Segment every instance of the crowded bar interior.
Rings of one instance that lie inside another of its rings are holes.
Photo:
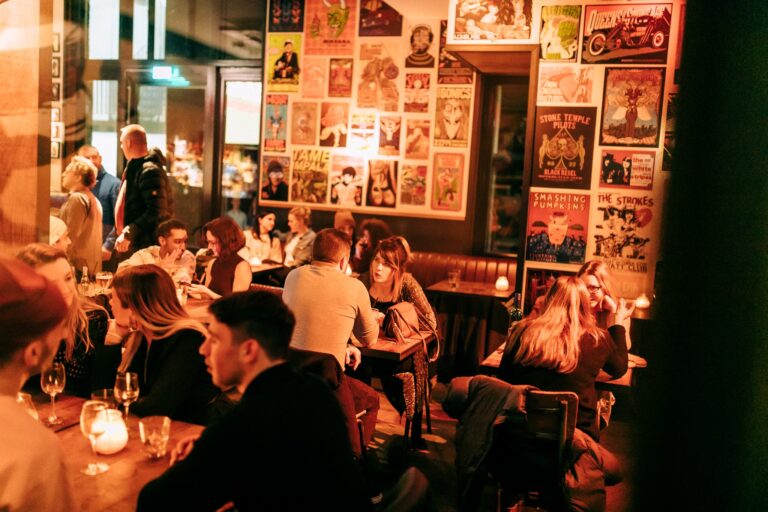
[[[203,510],[498,511],[767,510],[768,282],[766,217],[768,137],[768,3],[755,1],[615,0],[0,0],[0,511]]]

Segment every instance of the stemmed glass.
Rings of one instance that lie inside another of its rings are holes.
[[[60,393],[64,390],[66,381],[66,374],[64,365],[61,363],[54,363],[51,367],[45,370],[41,374],[41,389],[47,394],[51,396],[51,412],[45,422],[49,426],[60,425],[64,420],[55,414],[55,398],[56,394]]]
[[[133,372],[123,372],[117,374],[114,390],[115,401],[125,406],[125,417],[126,423],[128,416],[130,404],[136,401],[139,396],[139,383],[137,373]]]
[[[110,284],[113,277],[112,272],[105,271],[101,271],[96,274],[95,278],[97,286],[97,294],[105,294]]]
[[[89,440],[95,461],[89,464],[80,471],[86,475],[93,476],[106,472],[109,468],[107,464],[102,462],[98,462],[98,456],[96,447],[98,437],[105,433],[107,424],[106,419],[108,408],[108,403],[100,401],[90,400],[85,402],[81,411],[80,422],[81,429],[83,433]]]

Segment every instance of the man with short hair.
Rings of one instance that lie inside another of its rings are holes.
[[[75,509],[70,485],[59,442],[55,435],[32,418],[17,402],[17,393],[28,378],[50,367],[64,333],[62,323],[68,311],[64,298],[56,285],[38,274],[22,262],[0,257],[0,381],[0,471],[0,511],[28,510],[67,511]]]
[[[176,283],[185,283],[190,284],[195,273],[196,265],[195,256],[185,247],[188,240],[188,230],[186,224],[176,219],[170,219],[160,224],[157,229],[158,239],[158,244],[139,250],[132,254],[130,258],[119,264],[118,270],[132,266],[147,264],[155,264],[165,269],[169,273]]]
[[[173,199],[165,169],[165,159],[158,148],[148,149],[146,131],[141,125],[133,124],[122,128],[120,140],[122,150],[128,162],[125,169],[115,208],[115,249],[124,256],[120,259],[124,259],[137,250],[152,245],[155,241],[155,232],[159,223],[172,217],[173,213]]]
[[[223,389],[235,385],[243,395],[241,401],[217,423],[207,428],[198,439],[188,438],[179,443],[171,455],[172,466],[162,476],[146,485],[139,495],[138,510],[215,510],[230,502],[239,510],[311,510],[362,511],[371,509],[360,468],[353,456],[338,402],[321,380],[295,372],[285,361],[295,321],[293,315],[280,298],[269,292],[248,291],[236,293],[218,300],[209,307],[212,317],[208,337],[200,349],[215,384]]]
[[[120,188],[121,182],[116,176],[106,172],[102,164],[102,158],[97,148],[91,145],[83,145],[77,150],[77,155],[82,156],[90,160],[96,167],[98,171],[97,176],[97,181],[92,191],[99,201],[102,207],[103,214],[102,219],[102,241],[106,242],[108,236],[114,227],[115,215],[115,205]],[[114,248],[111,244],[102,248],[110,253]]]
[[[296,325],[291,342],[291,347],[330,354],[336,358],[342,368],[349,364],[354,371],[360,363],[360,350],[348,343],[352,335],[364,346],[374,343],[378,339],[379,325],[372,312],[368,291],[362,282],[345,274],[350,255],[351,239],[338,229],[324,229],[317,233],[313,246],[313,258],[311,264],[296,268],[286,278],[283,299],[296,315]],[[345,375],[345,381],[353,395],[356,411],[366,410],[364,417],[364,443],[368,443],[374,433],[379,405],[379,394],[369,386],[358,380]]]

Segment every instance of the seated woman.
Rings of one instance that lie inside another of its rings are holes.
[[[353,270],[360,273],[367,272],[370,266],[373,254],[380,241],[393,235],[387,223],[379,219],[367,219],[361,223],[361,236],[354,246],[354,254],[350,264]]]
[[[63,363],[66,371],[66,392],[89,399],[92,390],[113,387],[114,377],[107,372],[107,379],[99,378],[100,373],[93,367],[96,351],[103,349],[108,323],[108,316],[106,310],[86,298],[80,297],[76,290],[76,281],[69,263],[64,252],[50,245],[36,243],[28,245],[19,252],[17,257],[58,286],[69,307],[66,323],[66,338],[62,341],[55,357],[55,361]]]
[[[410,246],[404,238],[395,236],[382,240],[375,249],[368,271],[357,278],[364,283],[369,292],[372,307],[377,315],[379,323],[383,322],[387,309],[397,303],[406,302],[412,303],[418,315],[420,330],[432,331],[436,330],[436,317],[420,285],[411,274],[406,272],[407,263],[410,257]],[[406,411],[409,405],[413,406],[416,413],[420,414],[423,397],[423,385],[428,381],[428,369],[427,354],[418,350],[415,355],[398,366],[391,376],[382,379],[382,385],[387,397],[400,414]],[[406,392],[404,377],[404,373],[412,373],[416,389],[412,391],[415,400],[412,405],[405,402],[411,398],[411,392]],[[413,421],[413,437],[415,442],[421,442],[421,421]]]
[[[261,263],[268,261],[279,263],[283,261],[282,249],[279,239],[274,231],[276,219],[275,213],[267,210],[260,210],[257,216],[257,223],[250,229],[244,231],[245,239],[245,248],[247,251],[247,259],[250,260],[256,258]],[[241,251],[241,256],[246,257]]]
[[[203,230],[209,250],[213,252],[214,258],[208,262],[203,279],[203,284],[194,284],[189,287],[190,293],[203,295],[213,299],[217,299],[235,292],[244,291],[249,288],[252,278],[250,263],[237,254],[245,245],[245,238],[240,228],[231,218],[224,216],[215,219],[207,223]]]
[[[124,335],[125,347],[117,372],[136,372],[139,377],[140,397],[131,407],[131,411],[140,417],[151,415],[167,415],[174,419],[205,425],[217,416],[217,399],[220,393],[213,383],[202,356],[198,351],[208,333],[203,325],[191,319],[177,300],[174,284],[168,273],[157,265],[149,264],[127,268],[116,275],[113,282],[113,292],[110,302],[119,334]]]
[[[613,292],[613,285],[610,272],[607,265],[602,260],[592,260],[585,263],[579,270],[576,275],[580,278],[587,288],[590,298],[590,304],[595,315],[598,327],[607,330],[609,318],[616,313],[617,307],[616,296]],[[626,321],[622,324],[625,328],[627,348],[631,348],[630,331],[630,326],[631,318],[627,317]]]
[[[295,207],[290,210],[288,216],[288,224],[290,231],[284,247],[284,257],[283,264],[287,267],[297,267],[310,263],[312,258],[312,247],[316,234],[311,228],[311,210],[303,207]]]
[[[92,275],[101,270],[102,258],[102,206],[91,190],[96,185],[98,170],[92,162],[86,158],[79,156],[75,156],[65,170],[62,176],[62,185],[71,193],[61,209],[61,218],[66,224],[72,244],[68,249],[68,256],[79,275],[84,266],[88,268],[88,273]]]
[[[585,285],[577,277],[559,277],[549,291],[540,316],[534,318],[528,317],[516,323],[509,332],[506,343],[506,348],[499,367],[499,378],[512,384],[530,384],[547,391],[574,391],[579,397],[577,427],[599,442],[599,434],[596,421],[597,407],[595,380],[601,368],[613,377],[619,377],[627,371],[628,360],[624,326],[620,324],[631,315],[632,309],[627,307],[624,301],[620,300],[615,313],[609,321],[608,331],[598,327],[590,305],[590,297]]]

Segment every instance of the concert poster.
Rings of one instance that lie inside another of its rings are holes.
[[[655,151],[609,149],[603,149],[601,153],[600,182],[600,187],[646,190],[652,189],[656,155]]]
[[[304,51],[306,55],[353,55],[354,51],[355,34],[357,28],[358,0],[305,0],[306,18],[304,31],[305,41]]]
[[[317,128],[318,122],[317,111],[318,107],[317,103],[311,102],[296,102],[292,104],[291,115],[291,144],[298,145],[317,145]]]
[[[434,157],[432,190],[431,199],[431,209],[436,210],[460,211],[463,198],[462,190],[464,167],[464,155],[453,153],[436,153]]]
[[[401,36],[403,19],[402,15],[395,9],[386,2],[382,0],[362,0],[360,10],[359,37],[384,36]]]
[[[605,80],[600,137],[600,145],[650,147],[659,147],[660,122],[665,72],[664,67],[628,68],[615,68],[607,67],[605,73]]]
[[[349,103],[335,102],[321,102],[320,132],[319,135],[320,142],[320,146],[329,147],[346,147],[346,141],[348,129],[349,107]]]
[[[427,174],[427,166],[425,165],[410,163],[404,163],[402,166],[402,171],[400,183],[401,188],[400,193],[400,199],[401,205],[416,206],[424,206],[426,202]]]
[[[351,116],[350,129],[348,134],[347,143],[347,147],[351,149],[363,151],[370,151],[377,148],[376,114],[371,112],[364,112],[352,111]]]
[[[579,43],[579,27],[582,7],[578,5],[556,6],[542,6],[541,17],[542,26],[540,34],[541,60],[554,61],[576,62]]]
[[[470,67],[466,65],[450,52],[445,49],[446,45],[447,20],[440,20],[440,41],[438,63],[438,74],[437,83],[441,85],[445,84],[450,85],[469,85],[473,83],[474,70]]]
[[[587,243],[590,198],[589,193],[532,192],[529,197],[527,236],[526,235],[526,260],[553,263],[580,264],[584,263]]]
[[[299,78],[301,70],[301,54],[300,56],[302,38],[301,34],[279,34],[269,34],[266,56],[265,70],[267,74],[267,92],[299,92]]]
[[[352,91],[353,69],[353,59],[349,58],[330,58],[330,68],[328,90],[328,96],[332,97],[347,98],[351,97]]]
[[[406,126],[405,153],[405,158],[417,160],[427,160],[429,157],[430,135],[430,121],[425,119],[406,119]]]
[[[401,73],[401,70],[397,63],[400,62],[400,48],[398,44],[381,42],[360,44],[359,78],[357,93],[357,108],[374,108],[384,112],[396,112],[400,111],[399,105],[400,97],[397,80]]]
[[[580,189],[589,189],[591,185],[592,153],[594,142],[596,107],[537,107],[534,142],[534,160],[532,186]]]
[[[328,150],[301,149],[293,151],[291,171],[291,201],[318,204],[322,204],[327,202],[329,168],[330,164],[330,154]]]
[[[406,73],[405,78],[404,105],[404,111],[411,113],[428,113],[430,83],[431,77],[429,73]]]
[[[396,195],[398,180],[398,162],[395,160],[372,159],[368,161],[370,169],[366,195],[366,205],[374,207],[394,208],[398,205]]]
[[[564,64],[563,65],[542,63],[539,68],[538,92],[537,97],[537,105],[570,104],[592,104],[595,72],[595,66],[584,66]]]
[[[351,208],[360,206],[362,202],[362,193],[365,180],[365,163],[363,158],[344,155],[332,155],[331,160],[330,183],[330,200],[332,204],[347,208]]]
[[[500,43],[506,43],[511,44],[527,42],[533,42],[533,27],[539,23],[534,24],[532,4],[534,0],[451,0],[449,4],[448,39],[449,43],[477,44]]]
[[[268,17],[269,23],[269,32],[303,32],[304,8],[304,0],[270,0],[270,5]]]
[[[313,57],[304,59],[301,77],[301,97],[307,99],[324,99],[327,86],[328,59]]]
[[[434,146],[439,147],[467,148],[470,125],[470,116],[472,89],[468,87],[437,87],[437,94],[434,130]]]
[[[597,209],[598,213],[593,231],[595,245],[593,256],[606,262],[611,270],[625,272],[644,273],[648,271],[648,258],[652,257],[657,217],[655,204],[656,198],[650,195],[631,195],[621,192],[600,192],[597,196]]]
[[[288,95],[280,94],[268,94],[264,97],[266,106],[265,111],[264,148],[265,151],[273,151],[280,152],[285,151],[286,145],[286,123],[287,115]]]
[[[379,123],[379,145],[378,154],[385,156],[396,156],[400,154],[401,128],[401,117],[397,116],[381,116]]]

